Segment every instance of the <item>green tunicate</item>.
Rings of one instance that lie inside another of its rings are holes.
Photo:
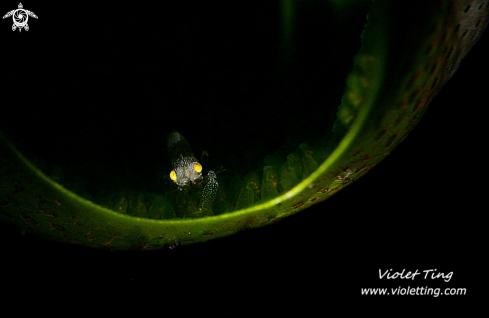
[[[148,212],[147,209],[144,194],[139,194],[141,195],[138,195],[134,209],[134,212],[131,214],[138,217],[147,217]]]
[[[263,169],[263,173],[261,185],[261,199],[264,200],[272,198],[278,195],[277,186],[278,181],[278,177],[275,168],[272,166],[265,166]]]
[[[0,133],[0,219],[33,233],[59,241],[116,250],[145,250],[201,242],[268,224],[322,201],[361,176],[393,150],[413,128],[422,116],[428,104],[455,70],[460,60],[478,38],[485,23],[486,8],[467,5],[473,2],[464,0],[448,1],[426,0],[421,9],[398,1],[379,0],[361,1],[283,1],[283,31],[275,27],[262,31],[263,24],[255,23],[256,9],[250,9],[250,20],[244,18],[227,33],[227,23],[235,23],[233,17],[217,15],[216,31],[224,30],[218,37],[202,23],[184,25],[195,41],[181,41],[186,47],[175,54],[187,53],[179,64],[159,54],[157,62],[180,65],[167,83],[180,83],[164,92],[164,101],[153,93],[159,107],[147,100],[151,107],[141,110],[149,122],[119,137],[132,124],[132,119],[115,120],[117,127],[108,125],[98,112],[88,111],[85,119],[98,119],[83,124],[88,127],[105,126],[90,142],[65,127],[84,120],[61,117],[64,125],[57,126],[56,134],[35,139],[29,126],[24,126],[27,137],[5,131],[10,140]],[[164,136],[171,129],[170,124],[190,134],[194,150],[210,152],[211,170],[204,181],[201,177],[202,166],[191,172],[192,164],[197,162],[187,142],[177,137],[165,148]],[[67,148],[91,159],[72,164],[69,156],[62,160]],[[177,167],[181,182],[170,181],[169,172]],[[50,118],[39,121],[41,126],[50,126],[57,123]],[[165,124],[159,126],[150,120],[161,114]],[[208,16],[198,11],[194,17],[213,22]],[[184,92],[172,100],[167,93],[179,90]],[[214,174],[220,164],[228,168],[228,172]],[[187,105],[199,105],[199,113],[190,112]],[[247,5],[236,3],[240,17]],[[155,92],[165,88],[162,82],[155,82]],[[58,135],[65,135],[68,141],[60,145]],[[108,79],[102,76],[98,84],[103,88]],[[201,47],[208,39],[213,50]],[[266,14],[261,19],[279,23]],[[149,63],[151,70],[162,66],[157,63]],[[93,100],[82,100],[79,104],[86,105]],[[153,113],[154,108],[162,109],[162,113]],[[23,68],[31,67],[26,59]],[[136,85],[135,81],[122,84]]]
[[[281,166],[279,176],[279,183],[278,185],[281,192],[287,191],[293,188],[300,180],[298,176],[298,172],[294,168],[289,161],[287,161]]]
[[[114,209],[115,211],[123,213],[127,213],[128,207],[129,201],[128,203],[128,198],[126,193],[122,193],[122,194],[118,196],[115,200],[115,204]]]
[[[235,207],[236,210],[242,209],[250,206],[260,199],[259,194],[260,196],[260,183],[259,176],[257,172],[253,172],[248,175],[245,179],[243,184],[240,190]]]
[[[171,200],[167,199],[165,196],[159,195],[154,195],[153,199],[151,201],[152,203],[149,209],[149,217],[156,219],[168,219],[173,218],[175,217],[175,213],[173,209],[172,210]]]
[[[318,165],[314,158],[313,158],[312,154],[314,151],[309,145],[305,144],[301,144],[300,147],[301,153],[301,157],[302,177],[304,178],[308,177],[311,174],[317,169]]]

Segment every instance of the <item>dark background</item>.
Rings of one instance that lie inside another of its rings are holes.
[[[225,299],[247,307],[250,299],[266,303],[281,300],[284,306],[301,306],[306,303],[318,307],[335,297],[356,297],[369,300],[390,301],[393,297],[359,297],[361,287],[421,286],[436,287],[465,287],[469,296],[452,296],[449,301],[455,302],[480,293],[477,273],[486,249],[482,242],[484,232],[480,230],[485,203],[485,160],[482,152],[486,144],[484,109],[487,103],[488,37],[487,33],[463,61],[459,69],[432,103],[424,117],[407,139],[389,156],[368,174],[328,200],[276,224],[240,233],[231,237],[192,246],[181,246],[174,249],[143,253],[109,252],[46,241],[2,225],[0,233],[2,285],[17,291],[33,290],[40,297],[45,286],[56,286],[60,290],[81,291],[88,294],[93,291],[126,291],[129,299],[132,292],[163,295],[165,299],[188,299],[209,297],[221,302]],[[58,35],[60,41],[77,30],[69,18],[71,12],[55,11],[60,21],[56,26],[46,15],[51,14],[43,6],[24,3],[24,8],[34,11],[40,18],[29,20],[32,30],[13,33],[10,29],[11,22],[2,20],[2,51],[16,52],[6,39],[23,36],[23,41],[36,41],[36,32],[49,22],[49,30],[42,31]],[[452,282],[446,283],[419,280],[387,282],[378,278],[378,270],[395,269],[421,270],[434,268],[444,272],[454,271]],[[117,28],[110,15],[102,22],[95,6],[93,10],[82,15],[96,17],[91,26],[95,32],[102,32],[106,28]],[[18,67],[23,73],[22,60],[10,60],[2,67]],[[397,296],[411,300],[422,298],[435,302],[430,296]],[[154,18],[160,13],[148,7],[148,14]],[[21,90],[23,76],[13,79]],[[249,290],[253,292],[243,299],[236,296]],[[67,52],[55,52],[61,56]]]

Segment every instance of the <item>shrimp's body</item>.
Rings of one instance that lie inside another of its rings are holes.
[[[210,170],[205,178],[202,175],[202,165],[198,162],[193,153],[187,140],[179,132],[171,132],[168,137],[168,141],[167,145],[172,164],[173,169],[170,173],[170,177],[176,184],[179,190],[187,189],[179,194],[181,205],[185,207],[187,199],[185,198],[191,185],[196,185],[198,189],[203,188],[199,204],[198,210],[191,214],[197,216],[208,215],[212,215],[212,206],[217,194],[219,185],[215,171]],[[197,190],[199,194],[201,190]]]
[[[171,158],[173,169],[170,174],[170,178],[175,182],[180,190],[181,190],[190,183],[196,184],[203,180],[202,173],[202,166],[194,156],[189,144],[185,138],[179,132],[171,132],[168,137],[168,150]]]

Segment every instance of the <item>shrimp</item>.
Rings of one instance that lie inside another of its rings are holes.
[[[202,173],[202,166],[195,157],[187,140],[178,132],[171,132],[168,137],[168,149],[172,163],[173,169],[170,173],[170,177],[177,185],[180,191],[190,183],[197,184],[203,180]]]
[[[180,191],[186,188],[186,193],[193,185],[199,188],[203,188],[198,210],[191,214],[195,216],[212,215],[212,206],[217,194],[219,186],[216,174],[212,169],[204,179],[202,172],[203,168],[194,155],[187,140],[179,132],[171,132],[168,137],[168,141],[167,145],[172,164],[173,169],[170,173],[170,178],[177,186]],[[187,199],[179,195],[179,200],[181,206],[186,206]]]

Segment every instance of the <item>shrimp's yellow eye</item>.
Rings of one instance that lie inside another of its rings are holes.
[[[174,180],[172,181],[177,182],[177,178],[175,170],[173,170],[170,172],[170,176],[171,180]]]
[[[194,167],[193,165],[195,171],[197,172],[201,172],[202,170],[202,166],[198,163],[194,163]]]

